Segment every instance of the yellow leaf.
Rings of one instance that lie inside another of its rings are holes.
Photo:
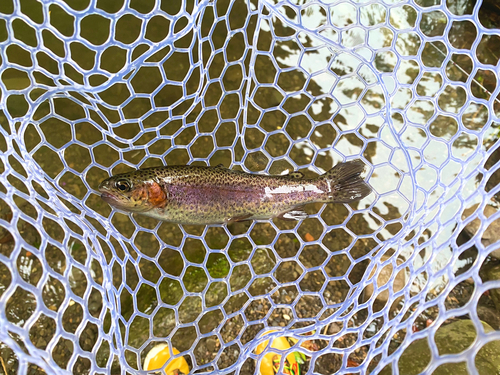
[[[260,375],[275,375],[273,367],[273,358],[277,357],[277,360],[280,361],[282,356],[272,352],[267,354],[262,358],[260,366]],[[285,337],[279,337],[272,339],[270,347],[275,349],[282,350],[286,350],[290,348],[290,345],[288,341]],[[257,354],[261,354],[266,348],[268,346],[269,340],[266,341],[258,345],[255,351]],[[294,353],[290,353],[286,358],[289,364],[290,368],[294,368],[294,364],[298,364],[295,359]],[[271,333],[276,331],[271,330],[263,334],[263,336]]]
[[[159,344],[151,349],[148,353],[145,359],[144,364],[144,370],[150,370],[159,369],[169,360],[170,356],[169,348],[167,344]],[[166,366],[164,370],[167,375],[172,375],[176,369],[185,374],[189,374],[189,367],[184,357],[178,357],[173,360]],[[172,353],[175,355],[179,354],[179,352],[176,348],[172,348]]]

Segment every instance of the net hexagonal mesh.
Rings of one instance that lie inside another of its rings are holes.
[[[494,235],[500,215],[493,208],[498,191],[498,50],[500,42],[494,2],[422,0],[409,1],[199,0],[67,0],[63,1],[7,0],[0,1],[0,136],[2,152],[0,226],[0,373],[143,373],[144,357],[154,345],[165,342],[181,351],[192,372],[257,373],[266,353],[275,353],[280,372],[287,372],[286,354],[303,353],[303,374],[406,373],[404,361],[414,344],[423,344],[427,358],[420,370],[429,373],[450,362],[471,373],[485,373],[481,352],[495,346],[500,335],[481,321],[498,330],[498,314],[493,304],[500,283],[479,273],[494,268],[498,244]],[[279,174],[298,169],[308,176],[320,175],[339,162],[360,158],[366,165],[366,178],[375,191],[360,202],[348,205],[308,204],[308,218],[300,221],[268,220],[206,226],[177,225],[115,211],[100,199],[96,186],[110,175],[141,167],[182,164],[217,165],[256,173]],[[438,349],[440,329],[465,321],[474,335],[458,353]],[[257,345],[286,336],[290,348],[282,352],[269,346],[257,355]]]

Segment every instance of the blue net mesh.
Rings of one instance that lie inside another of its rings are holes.
[[[498,49],[500,42],[494,2],[421,0],[409,1],[326,1],[68,0],[64,1],[6,0],[0,1],[0,138],[1,144],[0,243],[0,373],[141,373],[146,353],[159,342],[180,350],[193,372],[257,373],[266,353],[305,354],[304,374],[404,373],[404,356],[420,338],[429,343],[427,374],[446,363],[461,363],[471,374],[482,373],[476,358],[486,344],[500,339],[481,319],[497,330],[498,315],[493,304],[499,282],[479,273],[496,262],[500,248],[495,236],[500,215],[493,207],[498,192]],[[257,173],[278,174],[298,169],[309,177],[325,172],[338,162],[360,158],[367,166],[367,179],[375,192],[352,205],[308,205],[309,218],[296,222],[277,220],[236,223],[225,226],[182,226],[117,212],[102,201],[95,188],[107,176],[139,167],[181,164],[218,165]],[[476,334],[460,353],[451,355],[437,348],[440,327],[467,319]],[[292,347],[283,353],[269,346],[259,355],[258,344],[286,337]],[[285,372],[284,354],[279,366]]]

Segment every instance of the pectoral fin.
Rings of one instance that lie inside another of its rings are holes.
[[[235,216],[225,220],[225,221],[228,225],[230,223],[243,221],[247,220],[254,215],[251,214],[243,214],[245,215]]]

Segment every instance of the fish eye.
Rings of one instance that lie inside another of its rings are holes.
[[[130,182],[124,179],[121,179],[115,182],[117,183],[115,184],[117,189],[124,192],[128,191],[131,189],[131,185]]]

